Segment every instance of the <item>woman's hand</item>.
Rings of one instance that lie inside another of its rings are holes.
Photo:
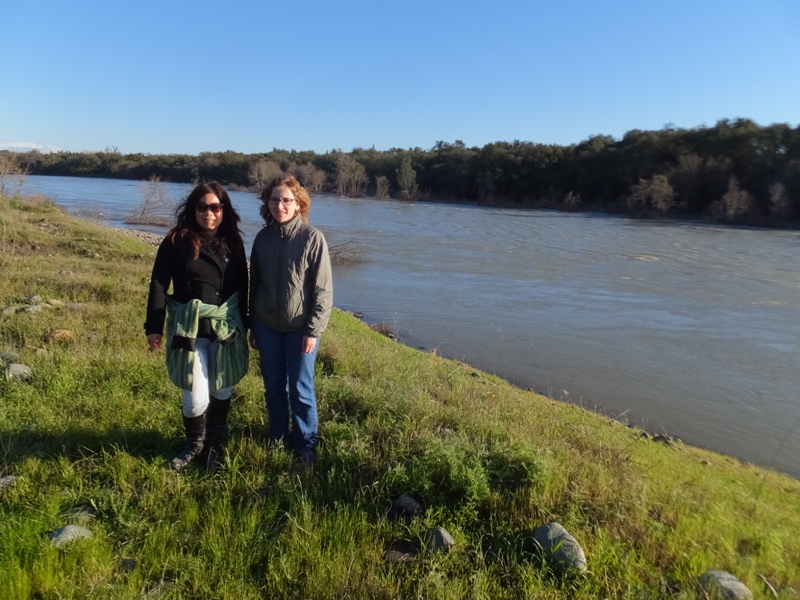
[[[257,345],[257,343],[255,337],[251,335],[249,338],[249,342],[250,348],[254,350],[258,350]]]
[[[147,341],[149,346],[151,350],[157,350],[162,349],[163,345],[162,340],[162,335],[156,333],[147,335]]]
[[[317,338],[309,336],[303,336],[302,341],[302,353],[309,353],[313,352],[316,346],[317,342]]]

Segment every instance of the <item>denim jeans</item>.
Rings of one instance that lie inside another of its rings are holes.
[[[318,421],[314,382],[314,366],[319,343],[318,339],[313,353],[301,353],[303,332],[280,332],[253,321],[251,325],[253,335],[256,340],[261,371],[264,382],[266,403],[269,419],[269,434],[271,442],[292,446],[299,453],[316,450]],[[291,438],[290,435],[290,409],[291,411]]]
[[[222,400],[229,400],[232,394],[231,388],[224,388],[217,390],[215,386],[216,376],[216,353],[219,345],[217,341],[212,342],[205,338],[196,338],[195,342],[196,346],[193,368],[193,379],[192,390],[183,390],[182,405],[183,415],[190,418],[199,416],[205,413],[209,404],[209,395]]]

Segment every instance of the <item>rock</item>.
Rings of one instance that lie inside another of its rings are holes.
[[[455,541],[449,532],[445,529],[441,527],[437,527],[428,530],[425,535],[426,542],[429,552],[438,552],[449,553],[449,552],[455,544]]]
[[[33,377],[33,373],[31,369],[25,365],[18,363],[10,363],[6,368],[6,378],[9,380],[15,380],[25,382],[31,381]]]
[[[132,559],[124,559],[120,565],[120,569],[122,572],[129,573],[133,571],[137,568],[138,564],[136,560]]]
[[[477,378],[481,378],[481,375],[477,372],[473,371],[471,374],[472,377]]]
[[[384,553],[383,557],[384,561],[392,564],[403,563],[413,561],[417,554],[417,553],[412,544],[406,540],[400,540],[392,543]]]
[[[38,348],[35,352],[36,356],[43,358],[48,358],[49,354],[48,350],[44,348]]]
[[[59,275],[63,276],[67,276],[75,274],[70,270],[63,270],[59,272]]]
[[[2,309],[2,316],[8,316],[12,315],[17,312],[17,308],[13,306],[9,306]]]
[[[575,538],[562,526],[556,522],[550,522],[539,527],[534,534],[534,540],[543,553],[546,559],[557,563],[567,569],[574,569],[581,573],[587,571],[587,563],[584,552]]]
[[[726,600],[751,600],[753,596],[752,592],[740,581],[735,577],[726,571],[714,570],[708,570],[697,578],[706,593],[713,598],[718,598]]]
[[[53,307],[58,307],[65,306],[63,302],[57,299],[50,299],[48,302],[49,305]]]
[[[29,298],[29,303],[32,305],[40,304],[42,301],[42,297],[39,295],[34,295]]]
[[[11,487],[18,478],[17,476],[5,476],[0,478],[0,492],[7,488]]]
[[[62,548],[67,544],[77,539],[87,539],[92,537],[91,531],[79,525],[66,525],[50,534],[49,537],[53,544],[58,548]]]
[[[657,434],[652,437],[652,441],[657,442],[663,443],[667,445],[669,445],[673,442],[669,436],[662,434]]]
[[[87,306],[85,303],[71,303],[67,304],[67,306],[70,310],[79,311],[85,310]]]
[[[28,306],[23,309],[22,308],[23,312],[30,313],[37,313],[42,311],[42,305],[38,304],[34,305],[32,305]]]
[[[45,336],[47,341],[62,342],[68,342],[73,340],[74,336],[72,331],[65,329],[58,329],[50,332]]]
[[[409,521],[424,514],[424,509],[418,502],[406,494],[403,494],[397,498],[389,510],[388,514],[390,518],[395,520],[404,519]]]
[[[16,361],[20,359],[20,354],[13,350],[7,350],[7,351],[0,353],[0,362],[5,363],[11,363]]]
[[[97,514],[96,510],[90,506],[79,506],[71,509],[62,515],[66,519],[75,523],[84,524],[89,523],[95,519]]]
[[[409,562],[413,560],[416,555],[412,552],[405,553],[397,550],[387,550],[384,554],[384,561],[394,564],[398,563]]]

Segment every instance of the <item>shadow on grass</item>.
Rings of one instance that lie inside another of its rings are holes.
[[[168,458],[172,456],[175,449],[184,441],[171,437],[165,437],[159,430],[149,429],[116,428],[100,432],[95,430],[71,429],[56,433],[48,433],[36,431],[0,431],[0,457],[5,464],[13,463],[25,457],[34,456],[45,458],[57,456],[65,456],[69,458],[77,458],[115,448],[124,450],[130,455],[151,461],[159,457]]]

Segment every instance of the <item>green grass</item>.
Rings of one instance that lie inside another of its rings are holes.
[[[760,575],[779,588],[800,589],[800,484],[795,479],[678,443],[668,446],[642,438],[638,432],[587,411],[522,391],[491,375],[473,376],[474,368],[397,344],[337,310],[321,343],[317,379],[322,441],[318,465],[307,470],[288,454],[267,450],[263,391],[254,355],[249,374],[235,390],[226,467],[213,477],[194,467],[179,475],[164,468],[181,443],[180,392],[168,382],[161,353],[148,353],[142,326],[153,249],[117,232],[68,217],[46,202],[0,199],[0,308],[32,295],[87,304],[83,311],[61,307],[0,317],[0,351],[15,350],[36,375],[31,383],[0,380],[0,475],[18,475],[15,485],[0,492],[0,598],[697,598],[697,575],[710,568],[731,571],[759,597],[767,598]],[[580,577],[557,577],[530,552],[532,531],[556,519],[576,537],[587,553],[590,572]],[[381,558],[389,544],[400,539],[421,548],[425,530],[436,525],[449,529],[457,543],[450,555],[422,553],[411,563],[391,566]],[[88,526],[95,536],[58,550],[50,545],[47,534],[68,522],[63,514],[77,506],[94,506],[98,517]],[[393,522],[385,514],[400,493],[411,493],[426,505],[426,516],[408,524]],[[48,336],[56,328],[73,331],[73,339],[57,343]],[[122,561],[133,559],[136,568],[126,572]]]

